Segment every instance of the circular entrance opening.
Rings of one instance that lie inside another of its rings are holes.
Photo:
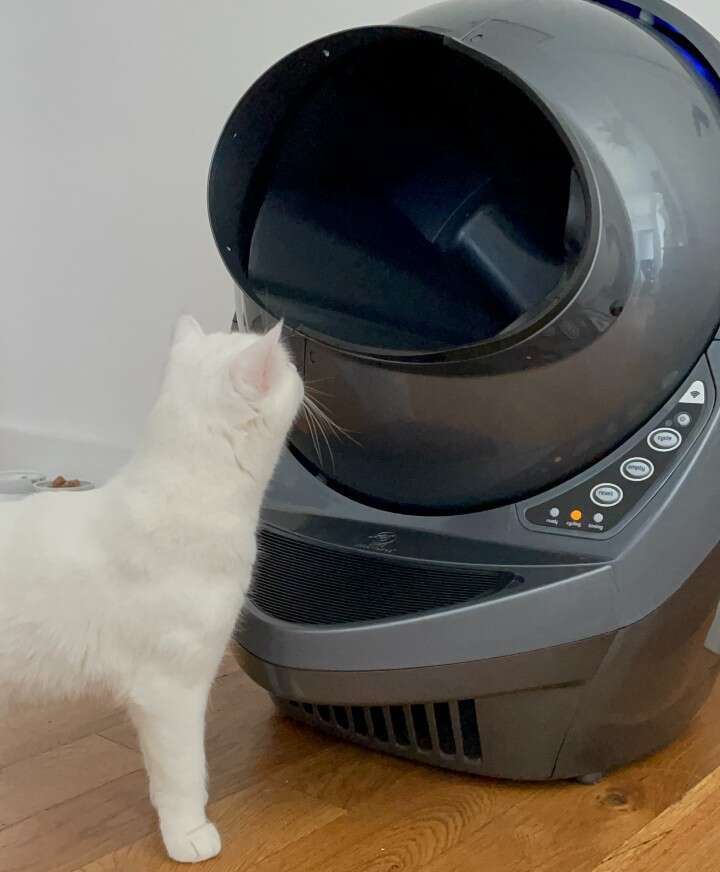
[[[389,29],[386,38],[350,51],[324,66],[288,107],[265,158],[254,191],[255,218],[247,245],[245,290],[274,317],[283,318],[290,327],[335,345],[378,349],[385,353],[435,353],[481,343],[529,322],[573,276],[587,236],[587,207],[579,172],[569,148],[544,111],[521,85],[477,57],[464,54],[434,35]]]

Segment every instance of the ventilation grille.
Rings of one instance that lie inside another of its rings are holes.
[[[466,568],[436,562],[430,563],[361,551],[343,550],[288,536],[264,527],[259,534],[259,547],[254,580],[248,596],[256,605],[275,618],[292,623],[331,624],[375,621],[460,605],[499,593],[518,577],[511,572]]]
[[[482,771],[482,749],[475,700],[467,699],[443,702],[382,706],[354,706],[320,705],[275,699],[276,704],[283,713],[351,741],[401,756],[463,771]]]

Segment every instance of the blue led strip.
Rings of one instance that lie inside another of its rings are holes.
[[[671,24],[653,15],[649,15],[642,23],[646,26],[651,27],[666,40],[683,60],[720,95],[720,77],[707,60],[683,34]],[[624,0],[593,0],[601,5],[619,12],[636,20],[642,16],[642,8]]]
[[[624,0],[596,0],[599,4],[615,10],[635,19],[638,19],[641,11],[639,7]]]

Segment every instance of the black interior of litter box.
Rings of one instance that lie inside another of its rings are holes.
[[[434,40],[391,39],[359,48],[325,67],[291,108],[274,141],[247,257],[248,290],[275,316],[284,317],[290,326],[349,343],[401,351],[434,351],[472,344],[492,337],[541,304],[576,264],[585,237],[585,201],[567,147],[543,112],[521,87],[482,62]]]

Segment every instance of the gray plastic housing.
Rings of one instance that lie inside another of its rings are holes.
[[[288,454],[270,493],[264,521],[291,536],[326,530],[326,543],[345,548],[381,541],[422,561],[455,559],[459,565],[503,567],[524,575],[524,584],[473,604],[373,623],[325,627],[278,621],[248,601],[236,633],[239,661],[249,675],[272,694],[283,713],[333,735],[370,748],[449,769],[520,780],[553,780],[604,772],[665,746],[683,731],[711,690],[719,669],[717,615],[720,592],[720,491],[712,474],[720,459],[720,422],[715,390],[720,369],[720,342],[713,342],[680,390],[703,378],[708,388],[696,435],[671,473],[614,536],[596,537],[532,530],[521,524],[522,505],[452,519],[401,517],[356,504],[326,488]],[[665,407],[640,430],[643,438],[666,413]],[[375,533],[390,528],[395,535],[377,540]],[[593,478],[593,468],[567,486]]]
[[[714,476],[707,473],[720,465],[720,428],[714,389],[720,367],[720,343],[714,342],[668,403],[670,407],[699,374],[712,372],[702,427],[673,472],[641,510],[610,538],[578,537],[529,529],[521,522],[523,504],[448,518],[405,516],[364,506],[331,490],[288,453],[283,458],[266,500],[265,521],[276,526],[301,532],[303,516],[326,520],[327,542],[342,547],[357,547],[359,541],[341,541],[336,519],[346,519],[357,523],[356,537],[394,531],[396,553],[423,560],[431,546],[453,555],[455,562],[478,566],[510,568],[526,579],[521,588],[459,608],[368,624],[323,627],[293,624],[276,620],[248,602],[244,611],[240,641],[246,650],[269,663],[296,668],[347,671],[427,667],[499,657],[555,646],[612,632],[645,618],[676,592],[716,545],[720,532],[720,491]],[[595,466],[565,484],[570,488],[596,475]],[[649,432],[664,419],[664,406],[640,431]]]
[[[593,777],[663,747],[680,735],[706,698],[717,677],[720,659],[708,643],[713,614],[720,592],[720,550],[717,546],[674,595],[646,618],[615,633],[524,654],[432,668],[347,672],[300,670],[272,665],[238,648],[240,663],[253,678],[273,693],[281,712],[333,735],[377,750],[446,768],[504,778],[534,780]]]

